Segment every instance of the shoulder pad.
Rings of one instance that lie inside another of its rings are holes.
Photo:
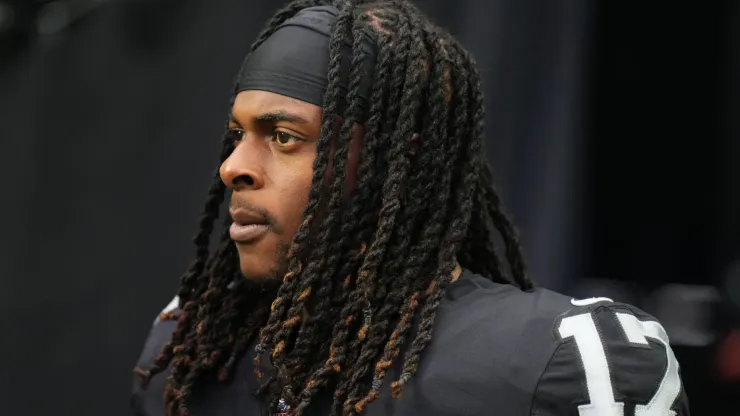
[[[538,383],[530,414],[541,416],[576,414],[580,416],[688,416],[688,404],[680,376],[679,365],[672,350],[665,330],[655,318],[633,306],[612,301],[606,298],[593,298],[584,300],[571,300],[572,308],[557,318],[552,329],[558,345]]]
[[[153,326],[155,326],[160,322],[161,318],[164,314],[166,314],[174,312],[179,312],[179,296],[175,296],[172,300],[157,316],[154,321]]]
[[[166,314],[177,313],[179,300],[177,295],[160,313],[155,320],[136,365],[137,367],[145,370],[151,367],[153,363],[171,337],[177,325],[177,320],[164,320],[160,318]],[[133,389],[130,404],[134,414],[138,416],[151,416],[164,414],[164,406],[162,400],[166,377],[166,371],[155,376],[151,381],[147,389],[142,389],[138,375],[134,377]]]

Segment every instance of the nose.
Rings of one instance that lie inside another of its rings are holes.
[[[236,146],[236,147],[230,156],[224,161],[220,167],[219,172],[221,179],[225,185],[235,191],[244,190],[255,190],[264,187],[264,175],[260,163],[260,158],[252,151],[248,149],[247,143],[243,141]]]

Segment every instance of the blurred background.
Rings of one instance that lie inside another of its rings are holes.
[[[217,156],[232,81],[247,48],[278,2],[263,0],[0,0],[0,231],[0,358],[0,412],[7,414],[127,415],[133,366],[154,317],[170,300],[193,253],[190,242]],[[539,283],[574,296],[604,295],[639,306],[661,319],[674,344],[695,416],[735,404],[740,393],[740,163],[740,2],[679,3],[593,0],[419,0],[415,3],[461,40],[478,58],[487,95],[489,156],[506,202],[522,233],[533,275]]]

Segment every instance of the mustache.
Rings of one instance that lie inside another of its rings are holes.
[[[234,211],[239,210],[247,211],[256,216],[261,217],[268,226],[275,231],[280,232],[281,230],[277,221],[266,209],[250,203],[245,200],[235,197],[233,194],[230,201],[229,209]]]

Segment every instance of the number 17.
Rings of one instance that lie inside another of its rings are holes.
[[[584,370],[589,399],[589,403],[578,406],[579,416],[624,416],[624,403],[616,401],[609,367],[603,343],[591,313],[584,313],[562,319],[559,328],[560,336],[564,339],[573,337],[581,357]],[[663,327],[656,321],[640,321],[633,315],[625,313],[616,313],[617,318],[623,329],[629,343],[645,346],[649,346],[648,337],[664,345],[667,365],[659,386],[647,404],[638,404],[635,409],[635,416],[673,416],[677,414],[670,409],[681,391],[678,362],[669,344],[667,335]]]

